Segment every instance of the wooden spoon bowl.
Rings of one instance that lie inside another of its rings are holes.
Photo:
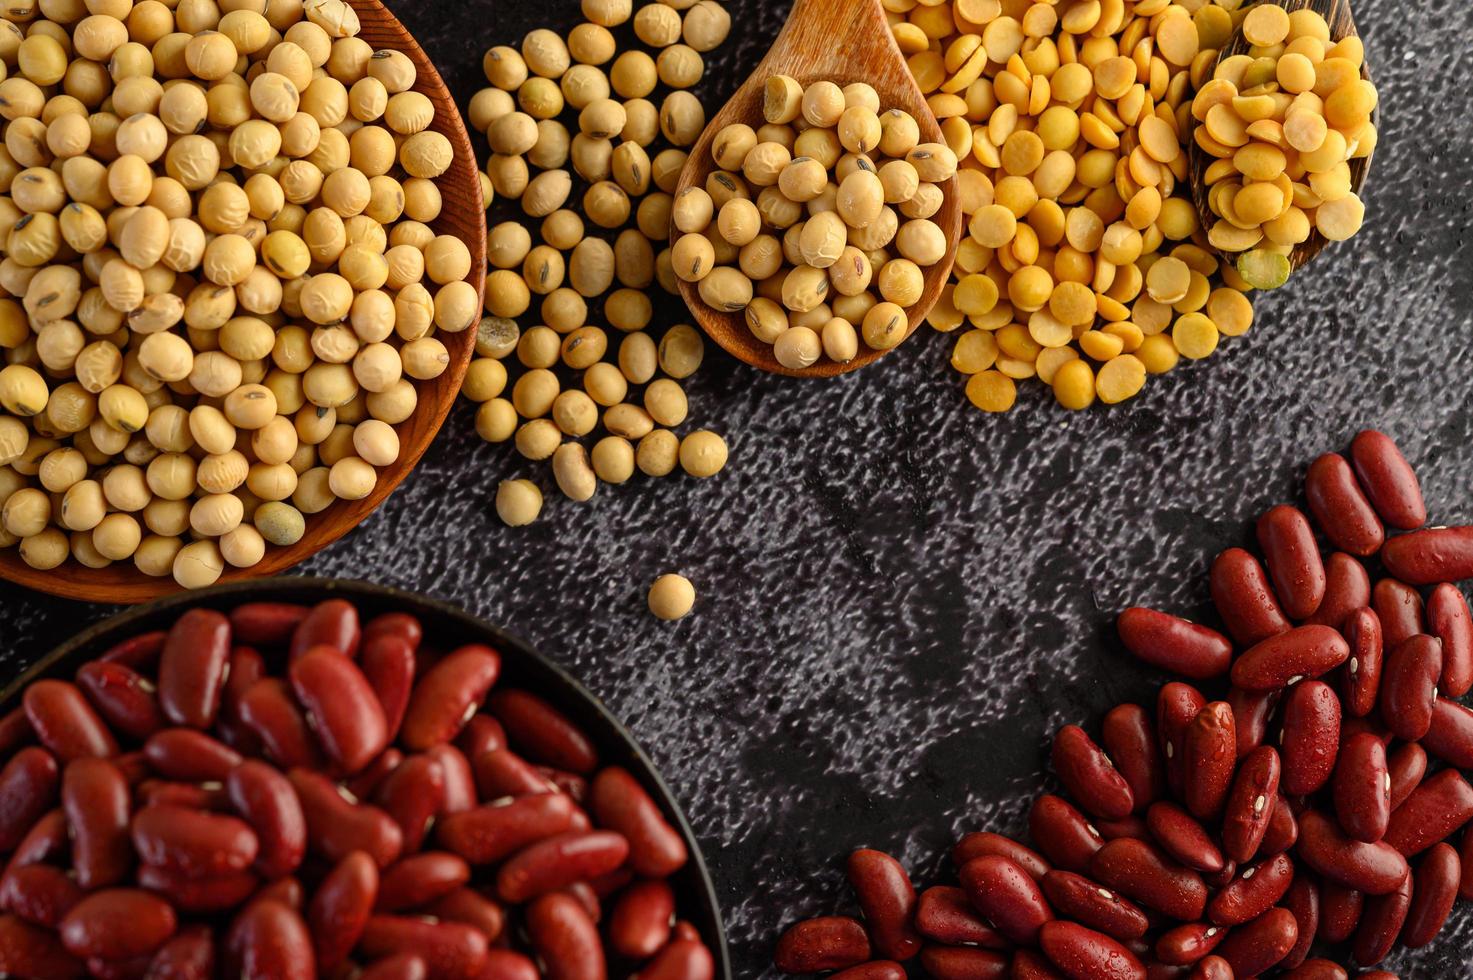
[[[841,86],[854,82],[867,82],[878,92],[882,111],[897,107],[913,116],[919,125],[921,142],[944,142],[939,125],[912,76],[887,21],[879,0],[795,0],[791,14],[771,49],[740,88],[709,123],[691,151],[675,192],[677,197],[688,187],[701,186],[716,167],[710,151],[716,134],[729,124],[746,123],[756,128],[764,123],[762,109],[765,82],[774,75],[786,74],[805,87],[825,79]],[[824,357],[806,369],[795,370],[779,364],[770,345],[758,340],[746,326],[744,313],[713,310],[701,300],[697,284],[680,281],[679,290],[704,332],[729,353],[762,370],[798,377],[832,377],[873,363],[888,351],[872,349],[861,341],[858,355],[842,364]],[[948,246],[942,259],[924,270],[924,289],[920,300],[908,309],[907,340],[932,309],[949,278],[962,228],[962,215],[954,177],[942,183],[943,206],[932,218],[946,235]],[[672,225],[672,240],[681,235]]]
[[[450,365],[440,377],[416,384],[419,400],[413,416],[395,427],[402,450],[394,464],[380,469],[373,493],[357,501],[339,500],[319,514],[308,516],[304,537],[290,547],[268,546],[263,560],[249,569],[226,568],[219,580],[223,583],[272,575],[296,565],[344,535],[370,515],[406,477],[426,451],[456,399],[475,346],[475,325],[459,334],[436,332],[450,354]],[[426,95],[436,107],[431,129],[449,138],[455,151],[451,169],[437,181],[444,201],[443,213],[433,226],[438,233],[458,236],[470,249],[472,273],[468,279],[480,295],[484,291],[486,227],[480,180],[473,150],[454,99],[431,61],[404,26],[377,0],[349,0],[361,19],[360,37],[375,49],[400,50],[414,62],[418,77],[414,89]],[[0,550],[0,579],[63,597],[102,603],[137,603],[182,590],[171,576],[156,578],[140,573],[129,559],[96,570],[70,559],[57,568],[43,572],[27,565],[14,547]]]
[[[1329,25],[1332,44],[1348,36],[1359,35],[1347,0],[1281,0],[1280,5],[1290,12],[1308,8],[1319,13]],[[1211,208],[1209,201],[1210,186],[1205,182],[1205,170],[1218,159],[1202,149],[1193,139],[1189,151],[1189,169],[1193,201],[1203,229],[1208,229],[1221,218]],[[1318,230],[1311,228],[1310,238],[1295,247],[1289,258],[1291,273],[1314,259],[1330,242]],[[1352,191],[1359,194],[1369,173],[1372,155],[1349,160]],[[1219,53],[1218,61],[1248,52],[1252,45],[1244,38],[1240,27]],[[1380,104],[1372,112],[1372,123],[1380,130]],[[1362,78],[1372,80],[1367,62],[1362,65]],[[1232,261],[1238,253],[1224,254],[1224,259]]]

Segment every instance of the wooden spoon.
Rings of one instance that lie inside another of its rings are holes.
[[[248,569],[225,567],[220,583],[272,575],[291,568],[352,530],[378,507],[408,475],[429,446],[457,398],[460,386],[474,351],[476,328],[457,333],[436,332],[451,357],[448,369],[438,378],[417,383],[418,403],[413,415],[395,427],[402,448],[396,462],[380,469],[373,492],[359,501],[338,500],[321,513],[307,517],[305,534],[296,544],[286,547],[268,546],[263,561]],[[375,49],[395,49],[407,54],[418,72],[414,90],[425,94],[434,105],[435,116],[430,128],[448,137],[455,151],[451,169],[436,182],[444,199],[442,215],[432,225],[437,232],[461,238],[471,252],[471,273],[468,280],[480,294],[484,289],[486,224],[475,154],[453,97],[429,58],[404,26],[377,0],[348,0],[362,22],[359,37]],[[60,567],[42,572],[27,565],[14,547],[0,549],[0,579],[66,598],[105,603],[139,603],[181,590],[172,577],[153,578],[139,571],[130,558],[99,569],[84,567],[71,557]]]
[[[842,86],[852,82],[866,82],[877,90],[882,110],[897,108],[911,114],[919,125],[921,142],[944,142],[941,132],[899,49],[879,0],[796,0],[785,26],[758,67],[708,125],[694,146],[676,188],[676,197],[688,187],[701,186],[715,166],[710,149],[716,134],[728,124],[746,123],[756,128],[763,123],[762,108],[765,82],[774,75],[787,74],[804,86],[826,79]],[[698,323],[721,347],[745,362],[767,371],[801,377],[830,377],[863,367],[885,354],[861,342],[858,355],[842,364],[825,357],[804,370],[784,368],[775,358],[772,346],[756,339],[745,324],[744,314],[712,310],[701,301],[696,283],[679,282],[680,291]],[[933,219],[946,235],[948,246],[942,259],[924,271],[925,288],[919,301],[909,309],[907,339],[930,311],[948,280],[963,224],[954,177],[941,184],[945,201]],[[681,234],[672,227],[672,239]]]
[[[1346,37],[1359,34],[1347,0],[1282,0],[1281,5],[1291,12],[1301,9],[1310,9],[1319,13],[1329,25],[1332,44]],[[1210,187],[1204,180],[1205,171],[1217,158],[1208,153],[1192,139],[1189,155],[1191,188],[1194,203],[1204,230],[1222,219],[1212,211],[1208,200]],[[1295,248],[1289,257],[1291,273],[1311,261],[1329,244],[1329,240],[1312,227],[1310,237]],[[1371,156],[1349,160],[1352,192],[1359,193],[1369,172]],[[1243,37],[1241,26],[1219,53],[1218,63],[1229,57],[1248,53],[1252,45]],[[1379,129],[1380,113],[1378,105],[1372,114],[1372,123]],[[1371,80],[1368,64],[1362,64],[1362,78]],[[1236,254],[1223,256],[1230,261],[1236,259]]]

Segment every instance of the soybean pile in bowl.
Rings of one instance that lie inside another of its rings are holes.
[[[0,850],[10,852],[9,888],[0,886],[0,975],[79,977],[87,968],[161,967],[209,954],[221,975],[288,977],[322,975],[351,965],[407,968],[406,976],[533,978],[576,967],[628,972],[680,967],[680,977],[730,977],[717,901],[695,839],[654,766],[617,720],[578,682],[517,638],[434,600],[368,584],[311,579],[251,581],[168,598],[95,625],[47,655],[0,693]]]

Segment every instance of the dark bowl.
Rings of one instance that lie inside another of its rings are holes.
[[[334,597],[351,600],[366,617],[382,612],[401,611],[415,614],[424,625],[426,639],[447,647],[480,641],[502,653],[502,680],[542,696],[582,727],[599,748],[603,763],[621,765],[632,773],[662,809],[667,820],[680,832],[690,852],[690,861],[671,880],[676,892],[678,913],[697,927],[714,956],[717,977],[730,980],[732,973],[716,892],[698,843],[675,798],[646,753],[614,715],[572,675],[536,651],[530,644],[449,604],[408,592],[364,582],[305,577],[240,581],[193,592],[178,593],[123,612],[87,628],[48,653],[0,689],[0,717],[17,707],[28,683],[48,676],[70,679],[77,668],[126,638],[169,625],[186,609],[198,606],[227,610],[246,602],[273,601],[313,604]]]

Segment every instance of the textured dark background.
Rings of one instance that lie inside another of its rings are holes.
[[[1468,402],[1473,357],[1473,128],[1467,82],[1473,71],[1473,4],[1440,0],[1362,0],[1356,7],[1382,93],[1384,131],[1368,190],[1369,224],[1355,241],[1335,247],[1286,289],[1258,303],[1258,325],[1205,362],[1176,369],[1127,406],[1067,415],[1039,385],[1026,385],[1012,414],[988,417],[968,407],[947,360],[951,343],[927,329],[875,368],[826,384],[801,383],[757,374],[714,352],[691,383],[692,422],[724,433],[732,447],[730,467],[714,480],[638,480],[578,506],[558,499],[546,472],[474,437],[468,408],[456,413],[415,474],[367,524],[302,568],[316,574],[372,579],[449,599],[526,637],[575,671],[632,726],[683,801],[717,876],[739,977],[762,976],[777,932],[787,921],[848,905],[839,856],[862,844],[892,850],[924,881],[943,869],[941,852],[959,833],[983,827],[1020,832],[1029,799],[1046,783],[1046,735],[1065,721],[1092,723],[1119,700],[1150,700],[1162,678],[1133,667],[1109,638],[1110,617],[1128,603],[1206,614],[1205,567],[1216,550],[1246,541],[1252,518],[1272,503],[1296,499],[1306,462],[1371,424],[1394,435],[1419,470],[1436,522],[1473,521],[1473,450]],[[530,26],[576,24],[576,0],[391,1],[465,102],[481,84],[480,55],[492,43],[515,43]],[[105,610],[5,589],[0,672],[8,674]],[[709,65],[702,92],[712,110],[754,65],[787,11],[785,0],[732,0],[734,36]],[[1473,976],[1473,917],[1464,910],[1436,948],[1396,959],[1405,977]],[[542,519],[530,529],[503,528],[491,506],[498,480],[532,474],[550,493]],[[643,605],[648,582],[670,569],[685,572],[700,593],[695,614],[674,626],[654,621]]]

